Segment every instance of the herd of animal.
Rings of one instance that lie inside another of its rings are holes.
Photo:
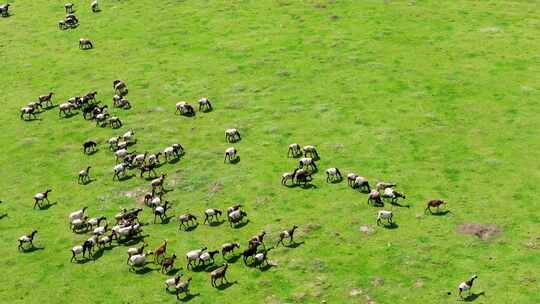
[[[167,210],[171,208],[170,202],[163,199],[166,174],[157,175],[155,170],[163,164],[159,159],[162,155],[166,162],[181,158],[185,151],[183,146],[177,142],[154,154],[130,152],[128,148],[136,143],[134,130],[130,129],[122,135],[110,138],[107,142],[109,150],[114,153],[116,164],[113,168],[113,180],[122,180],[128,170],[139,169],[141,179],[146,172],[152,179],[150,183],[151,191],[145,194],[143,203],[150,208],[156,224],[158,217],[162,223],[168,222]],[[96,246],[100,249],[111,247],[114,240],[119,244],[130,241],[137,241],[146,238],[142,234],[144,224],[138,219],[143,208],[122,209],[114,218],[114,225],[104,216],[89,217],[86,213],[88,206],[68,214],[70,230],[76,233],[90,232],[91,236],[81,244],[71,248],[71,262],[93,256]],[[218,287],[217,280],[221,284],[228,283],[226,274],[230,266],[230,256],[242,246],[237,242],[226,242],[214,250],[203,247],[186,252],[186,270],[201,269],[214,264],[216,255],[220,253],[224,261],[221,265],[210,272],[210,279],[212,287]],[[123,125],[119,117],[111,116],[107,113],[107,105],[100,106],[96,99],[97,91],[91,91],[84,95],[73,97],[58,105],[60,118],[74,116],[73,110],[82,110],[84,120],[95,120],[96,126],[118,128]],[[287,157],[299,158],[297,167],[291,172],[287,172],[282,175],[281,184],[289,187],[298,185],[308,187],[318,169],[316,162],[321,158],[315,146],[309,145],[302,147],[296,143],[288,145]],[[395,190],[397,184],[378,181],[373,190],[367,178],[349,172],[346,177],[350,188],[368,193],[367,203],[382,208],[386,202],[399,206],[398,200],[407,198],[404,194]],[[147,256],[154,255],[153,262],[159,265],[161,273],[166,273],[173,269],[177,256],[175,252],[166,258],[168,241],[164,240],[155,250],[145,250],[148,245],[145,241],[140,247],[130,247],[127,251],[127,262],[131,272],[148,264]],[[246,249],[241,253],[244,264],[259,267],[269,266],[268,253],[273,247],[267,248],[264,242],[266,230],[248,240]],[[38,98],[20,109],[20,118],[24,120],[37,119],[37,114],[55,107],[51,99],[55,93],[51,92]],[[130,109],[133,104],[126,98],[128,91],[126,83],[121,80],[114,80],[113,85],[114,94],[111,105],[116,108]],[[165,280],[165,288],[168,292],[172,286],[178,299],[180,294],[189,295],[192,276],[182,281],[183,272],[173,277]],[[239,203],[227,208],[227,220],[232,228],[246,221],[247,213]],[[61,30],[78,27],[79,21],[74,14],[74,5],[66,2],[65,7],[67,16],[57,24]],[[191,231],[199,225],[197,216],[191,213],[183,213],[177,217],[179,230]],[[18,250],[23,251],[34,246],[33,242],[38,231],[33,229],[30,233],[18,238]],[[204,220],[203,224],[213,225],[224,212],[216,208],[208,208],[203,212]],[[195,108],[186,101],[179,101],[175,107],[175,113],[186,116],[195,116]],[[344,178],[339,168],[332,167],[325,170],[327,183],[340,183]],[[281,230],[276,247],[288,240],[289,245],[294,243],[294,234],[298,226],[293,225],[291,229]],[[42,209],[44,202],[50,203],[48,197],[52,188],[34,195],[34,208]],[[390,226],[394,224],[393,220],[394,214],[389,210],[378,210],[376,220],[378,226],[385,220]],[[233,143],[241,140],[240,132],[234,128],[225,130],[225,142]],[[238,160],[238,150],[234,147],[228,147],[224,154],[224,162],[232,163]],[[433,214],[433,208],[438,214],[441,206],[445,204],[444,200],[437,199],[428,201],[425,211]],[[91,165],[79,172],[77,180],[78,184],[86,184],[91,181],[90,174]],[[213,110],[212,102],[207,98],[201,98],[198,102],[199,112],[208,112]],[[477,276],[474,276],[458,285],[460,297],[464,291],[470,291]],[[98,143],[94,140],[89,140],[83,143],[83,153],[90,154],[97,150]],[[79,49],[93,48],[93,43],[88,39],[82,37],[79,41]],[[6,17],[10,15],[10,4],[2,4],[0,8],[0,15]],[[92,12],[100,12],[97,0],[91,3]]]

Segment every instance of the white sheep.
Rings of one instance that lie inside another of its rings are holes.
[[[123,142],[124,141],[129,142],[132,142],[134,140],[135,132],[131,128],[126,132],[122,135]]]
[[[319,159],[319,156],[317,151],[315,147],[310,145],[303,147],[304,155],[306,158],[309,155],[315,159]]]
[[[328,168],[326,171],[327,178],[326,181],[329,182],[330,180],[335,181],[341,181],[342,179],[342,175],[338,168]]]
[[[70,223],[74,222],[72,221],[80,218],[81,220],[84,215],[84,214],[88,207],[86,206],[81,209],[70,213],[68,218]]]
[[[126,168],[123,164],[119,164],[113,167],[114,176],[113,177],[113,181],[115,178],[119,179],[121,173],[124,177],[126,173]]]
[[[164,149],[163,154],[167,162],[168,160],[169,162],[169,158],[172,158],[174,153],[174,149],[171,145],[171,147],[168,147]]]
[[[151,252],[147,253],[144,253],[137,255],[132,256],[129,258],[129,262],[128,262],[131,267],[130,270],[132,270],[136,267],[141,267],[145,265],[146,263],[146,256],[154,254]]]
[[[356,179],[358,176],[357,174],[353,173],[348,173],[347,175],[348,185],[352,187],[354,186],[354,183]]]
[[[241,137],[239,131],[235,128],[231,128],[226,130],[225,131],[225,138],[227,142],[235,142],[241,139]]]
[[[299,168],[310,168],[313,170],[317,170],[317,166],[313,158],[309,157],[304,157],[299,159]]]
[[[384,210],[380,210],[379,212],[378,210],[377,221],[377,225],[380,225],[382,220],[385,219],[389,224],[393,224],[392,217],[393,219],[393,212],[391,211]]]
[[[227,160],[230,162],[233,160],[235,160],[237,157],[237,152],[236,148],[232,147],[230,147],[225,150],[224,164]]]
[[[288,157],[293,156],[291,157],[296,157],[300,155],[301,155],[300,145],[296,143],[295,143],[288,145]]]
[[[361,176],[357,176],[353,184],[353,188],[357,188],[364,191],[367,189],[367,192],[371,192],[371,189],[369,184],[368,179],[365,178]]]
[[[190,251],[187,253],[186,254],[187,264],[187,268],[192,267],[193,267],[192,262],[198,260],[203,252],[207,249],[207,247],[203,247],[203,248]]]
[[[91,8],[92,12],[99,12],[100,8],[99,10],[98,0],[94,0],[91,4]]]
[[[108,140],[109,148],[112,151],[116,150],[117,148],[118,143],[120,138],[118,137],[113,137]]]
[[[165,288],[168,292],[170,287],[174,287],[179,283],[180,279],[183,275],[182,272],[174,277],[170,278],[165,281]]]
[[[94,229],[93,232],[94,235],[100,235],[104,234],[107,230],[108,228],[108,224],[104,225],[106,226],[101,226]]]

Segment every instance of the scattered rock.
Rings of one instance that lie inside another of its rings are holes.
[[[213,182],[208,191],[209,193],[214,194],[220,191],[221,189],[222,184],[218,181],[214,181],[216,182]]]
[[[501,31],[501,29],[497,27],[486,27],[479,30],[483,33],[497,33]]]
[[[351,297],[355,297],[359,295],[362,295],[363,294],[363,290],[354,288],[354,289],[351,290],[349,294]]]
[[[413,284],[413,288],[417,288],[415,289],[422,288],[424,285],[424,283],[422,279],[417,279]]]
[[[360,225],[359,231],[366,234],[373,234],[375,232],[374,228],[370,225],[362,225],[361,227]]]
[[[374,277],[372,281],[372,285],[375,286],[375,287],[384,285],[385,280],[383,279],[385,278],[379,277]]]
[[[321,227],[321,225],[317,224],[309,224],[305,226],[304,226],[303,230],[305,233],[309,233],[313,231],[319,230]]]
[[[154,112],[164,112],[164,109],[161,107],[157,107],[153,108],[148,109],[148,111],[146,111],[151,113]]]
[[[498,228],[495,224],[486,224],[470,223],[466,223],[458,226],[458,232],[464,234],[470,234],[478,236],[482,240],[486,240],[491,237],[500,234],[500,230]]]

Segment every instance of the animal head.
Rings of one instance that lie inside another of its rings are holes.
[[[234,244],[233,242],[233,247],[240,248],[240,243],[239,242],[235,242]]]
[[[34,235],[39,232],[37,230],[33,230],[31,234],[32,235]]]
[[[292,231],[293,230],[294,230],[300,227],[296,226],[298,225],[293,225]]]

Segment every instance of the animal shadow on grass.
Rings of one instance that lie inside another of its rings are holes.
[[[174,215],[169,215],[171,216],[168,216],[161,221],[161,224],[167,224],[171,221],[170,220],[174,218]]]
[[[130,175],[125,175],[121,177],[118,178],[119,181],[122,181],[129,180],[135,176],[135,174],[128,174]]]
[[[225,224],[225,220],[221,220],[219,221],[214,221],[209,223],[209,226],[214,227],[221,226],[224,222]]]
[[[86,257],[82,259],[77,259],[76,258],[75,263],[80,264],[85,264],[91,261],[94,261],[92,257]]]
[[[103,248],[100,248],[96,250],[93,255],[93,259],[96,260],[97,260],[103,256],[104,250]]]
[[[183,268],[179,267],[181,268],[173,268],[166,272],[165,274],[168,275],[175,275]]]
[[[32,253],[32,252],[40,250],[44,250],[45,248],[46,247],[38,246],[31,246],[33,247],[26,248],[21,251],[23,253]]]
[[[187,227],[187,228],[184,229],[185,232],[189,232],[194,230],[199,226],[198,222],[196,225],[192,225]]]
[[[394,222],[391,223],[387,224],[383,224],[382,226],[386,229],[392,230],[395,229],[396,229],[400,226]]]
[[[330,181],[331,184],[338,184],[342,182],[343,180],[343,178],[339,178],[341,179],[335,179]]]
[[[209,273],[213,271],[214,270],[218,269],[220,267],[219,265],[211,264],[207,266],[207,268],[206,266],[204,270]]]
[[[433,213],[431,213],[431,215],[436,216],[444,216],[452,212],[450,210],[446,210],[444,211],[440,211]]]
[[[232,286],[239,283],[237,282],[239,281],[236,281],[232,282],[228,282],[218,285],[216,288],[221,291],[225,290]]]
[[[24,121],[26,122],[41,121],[42,119],[38,117],[34,117],[32,118],[25,118]]]
[[[45,205],[41,205],[39,209],[40,210],[47,210],[53,206],[58,204],[56,203],[58,202],[52,202],[54,203],[49,203]]]
[[[391,200],[390,203],[390,204],[396,206],[401,207],[410,208],[410,205],[403,205],[396,201],[392,202]]]
[[[6,217],[8,217],[8,214],[6,213],[1,215],[0,216],[0,220]]]
[[[241,255],[242,254],[238,254],[236,255],[235,255],[229,258],[226,258],[224,259],[226,262],[231,264],[234,263],[240,259]]]
[[[298,185],[300,188],[305,190],[310,189],[317,189],[318,187],[316,185],[309,183],[305,185]]]
[[[191,300],[196,297],[200,296],[200,293],[194,294],[190,294],[192,293],[185,295],[184,297],[179,299],[179,301],[183,302],[187,302]]]
[[[67,113],[63,115],[65,116],[62,116],[62,118],[67,119],[71,118],[79,114],[78,112],[70,112],[72,113]]]
[[[136,269],[135,268],[134,273],[141,275],[147,274],[148,273],[153,271],[155,270],[151,268],[146,266],[141,267],[143,268]]]
[[[241,158],[239,157],[241,156],[238,156],[232,160],[229,161],[230,164],[237,164],[239,163]]]
[[[43,108],[44,110],[48,110],[56,108],[60,105],[57,104],[55,105],[51,105]]]
[[[245,221],[238,224],[232,226],[232,228],[237,229],[239,229],[245,226],[249,223],[249,219]]]
[[[478,297],[483,296],[485,296],[485,292],[483,291],[479,293],[473,293],[464,298],[463,297],[463,301],[467,302],[471,302],[475,301]]]
[[[93,155],[99,151],[99,149],[97,148],[85,154],[89,156]]]
[[[97,180],[95,179],[90,179],[86,180],[82,183],[80,184],[83,185],[88,185],[94,182],[95,181]]]
[[[119,246],[120,244],[124,246],[130,246],[135,245],[141,242],[142,241],[144,241],[145,237],[149,235],[143,236],[142,235],[140,236],[126,240],[122,241],[118,241]]]
[[[181,159],[181,157],[177,157],[173,159],[167,162],[167,163],[171,164],[175,164],[179,162]]]
[[[274,266],[270,264],[265,264],[264,266],[260,267],[258,267],[261,272],[265,272],[272,268]]]
[[[284,247],[289,248],[296,248],[304,244],[305,242],[303,241],[301,242],[296,242],[285,244],[284,243]]]

